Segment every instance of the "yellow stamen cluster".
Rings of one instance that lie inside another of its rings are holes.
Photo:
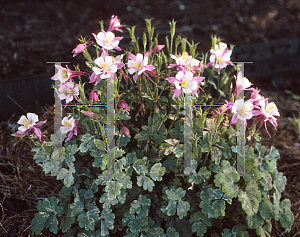
[[[28,126],[31,124],[27,118],[26,117],[23,121],[23,126],[27,127]]]
[[[75,94],[75,91],[72,90],[67,88],[68,89],[64,89],[62,93],[65,94]]]
[[[107,70],[107,65],[108,64],[104,63],[101,65],[103,69]]]
[[[112,37],[111,36],[107,36],[105,39],[106,44],[107,43],[111,43],[112,41]]]
[[[247,111],[247,107],[245,105],[244,107],[239,109],[239,113],[242,114],[243,114]]]
[[[185,60],[189,59],[188,58],[188,53],[187,52],[183,52],[182,54],[182,58]]]
[[[132,66],[136,68],[141,69],[141,64],[136,61],[133,61],[132,64]]]
[[[64,78],[68,78],[68,71],[66,70],[63,71],[63,76]]]
[[[217,61],[217,62],[222,63],[223,63],[224,60],[222,58],[218,58]]]
[[[275,110],[276,109],[274,105],[275,104],[268,104],[266,108],[266,112],[269,113]]]
[[[186,84],[185,86],[185,81],[183,81],[181,85],[182,85],[183,88],[185,88]]]
[[[65,127],[71,127],[71,123],[68,121],[67,120],[64,124]]]
[[[189,79],[183,78],[183,80],[181,84],[182,87],[185,88],[188,86],[190,86],[190,84],[191,84]]]

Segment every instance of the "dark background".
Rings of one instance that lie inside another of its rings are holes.
[[[0,5],[0,87],[1,101],[0,120],[7,120],[16,110],[16,117],[25,112],[36,111],[39,106],[54,104],[53,92],[46,80],[55,74],[53,64],[45,63],[51,61],[68,61],[71,68],[73,64],[80,63],[81,68],[85,69],[84,60],[82,55],[73,58],[71,53],[78,43],[78,39],[81,35],[93,39],[92,33],[97,34],[100,30],[99,21],[103,20],[106,31],[111,15],[117,15],[121,22],[128,27],[136,25],[136,35],[141,37],[146,28],[144,18],[153,18],[152,22],[160,39],[160,44],[165,44],[164,36],[170,33],[168,22],[175,18],[177,34],[200,43],[197,49],[206,53],[211,47],[211,35],[216,34],[228,44],[236,45],[238,51],[233,52],[233,59],[237,60],[254,61],[253,65],[246,65],[245,73],[251,76],[250,80],[257,86],[278,90],[283,89],[289,89],[297,92],[299,85],[298,65],[300,65],[298,41],[300,33],[300,0],[268,0],[264,1],[252,0],[199,1],[185,0],[150,0],[126,0],[122,1],[114,0],[89,0],[81,1],[77,0],[67,1],[49,0],[35,1],[31,0],[9,1],[1,0]],[[269,55],[262,52],[269,47],[263,43],[269,43],[275,41],[275,46],[268,51],[279,49],[279,55]],[[132,45],[126,28],[123,34],[124,38],[121,42],[121,47],[132,47]],[[284,45],[285,39],[296,39],[294,45]],[[11,80],[22,80],[24,86],[18,90],[14,89],[20,82]],[[284,64],[286,68],[278,73],[273,70]],[[38,79],[34,79],[35,83],[27,82],[24,78],[31,80],[38,76],[45,76]],[[248,46],[258,43],[264,44],[259,48],[253,46],[250,50]],[[283,40],[280,46],[276,46],[276,40]],[[255,52],[256,48],[259,53]]]

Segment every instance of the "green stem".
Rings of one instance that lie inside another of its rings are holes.
[[[178,112],[180,111],[176,110],[175,118],[174,118],[166,134],[167,135],[165,135],[163,140],[165,140],[168,134],[173,126],[173,125],[175,121],[175,119],[178,115]]]

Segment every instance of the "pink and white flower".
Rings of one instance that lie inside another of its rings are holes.
[[[100,80],[108,78],[115,78],[115,72],[116,72],[118,68],[113,61],[113,57],[109,56],[104,56],[106,57],[100,57],[95,60],[95,64],[99,67],[93,67],[93,70],[95,74],[97,77],[97,83],[101,82],[100,81]],[[90,82],[94,82],[95,81],[94,78],[91,78]]]
[[[217,46],[217,44],[215,45],[215,49],[212,48],[210,51],[211,56],[210,57],[210,63],[209,63],[205,66],[208,67],[215,65],[215,68],[218,69],[218,73],[220,74],[220,70],[224,68],[228,65],[233,65],[231,61],[230,62],[230,57],[232,53],[232,51],[227,49],[227,44],[225,43],[220,42]]]
[[[120,21],[117,17],[117,16],[112,15],[110,22],[109,29],[108,27],[108,32],[109,32],[113,30],[119,31],[122,32],[122,30],[118,28],[125,27],[125,25],[120,25]]]
[[[169,77],[165,79],[171,84],[173,84],[175,85],[174,96],[172,97],[178,97],[182,92],[186,93],[190,93],[195,94],[198,99],[197,88],[198,90],[198,82],[200,82],[205,78],[203,77],[193,77],[193,73],[188,71],[179,71],[176,75],[175,77]]]
[[[239,119],[241,126],[246,127],[247,127],[247,120],[251,119],[258,111],[253,111],[254,107],[251,101],[247,100],[249,101],[244,102],[244,99],[240,99],[236,100],[231,109],[231,110],[234,114],[231,121],[231,124],[235,124]]]
[[[73,135],[77,135],[78,129],[76,125],[77,125],[79,121],[77,121],[75,122],[74,118],[70,118],[70,116],[68,117],[64,117],[62,121],[61,132],[63,134],[69,133],[67,139],[66,138],[65,142],[69,141],[72,137]]]
[[[93,33],[92,33],[95,38],[98,45],[102,47],[106,50],[113,50],[111,49],[121,50],[121,49],[118,45],[120,41],[124,37],[115,37],[114,33],[110,32],[108,32],[102,31],[96,35]]]
[[[125,102],[121,100],[120,103],[121,101],[120,105],[119,105],[122,112],[123,113],[125,113],[125,111],[128,115],[130,110],[128,104]]]
[[[253,88],[250,88],[251,91],[252,89],[251,97],[250,101],[255,105],[259,105],[259,101],[265,98],[259,94],[260,90],[257,90]]]
[[[185,52],[179,57],[174,56],[176,55],[171,55],[171,58],[175,60],[176,62],[176,64],[171,64],[167,67],[170,68],[177,67],[179,71],[188,71],[190,66],[191,68],[191,70],[194,71],[196,70],[200,72],[202,71],[204,67],[202,63],[198,60],[194,58],[191,56],[186,52]]]
[[[253,122],[256,122],[260,120],[261,119],[259,118],[263,118],[260,126],[259,129],[261,128],[263,121],[265,125],[265,128],[269,136],[271,137],[267,129],[266,122],[268,121],[273,125],[276,130],[277,126],[277,119],[273,116],[280,116],[278,109],[275,103],[274,102],[268,103],[268,99],[261,99],[259,102],[260,107],[260,111],[257,112],[260,112],[256,115],[260,114],[260,117],[259,117]]]
[[[82,44],[78,44],[74,50],[72,51],[73,55],[73,57],[77,56],[78,54],[84,51],[84,49],[88,47],[94,43],[92,41],[88,41]]]
[[[83,75],[84,73],[85,72],[77,71],[73,71],[68,68],[68,66],[65,67],[67,68],[62,67],[58,65],[55,65],[58,71],[51,79],[54,80],[58,80],[63,84],[67,83],[67,82],[71,81],[71,78]]]
[[[73,98],[77,100],[76,94],[77,95],[79,95],[79,90],[77,84],[76,86],[73,82],[69,82],[65,84],[64,84],[59,88],[58,92],[59,92],[58,96],[60,99],[61,100],[65,99],[67,104],[73,100]]]
[[[242,73],[240,72],[239,72],[237,77],[235,76],[236,83],[236,87],[234,93],[233,93],[235,97],[240,94],[243,90],[249,90],[248,88],[252,85],[253,85],[246,77],[242,77]]]
[[[145,54],[145,58],[142,54],[138,53],[136,56],[130,53],[129,52],[129,56],[130,60],[128,62],[128,71],[131,75],[132,74],[136,72],[138,73],[134,75],[133,80],[136,82],[138,76],[147,71],[151,71],[154,70],[155,67],[152,65],[148,65],[148,57],[149,53]]]
[[[37,115],[33,113],[27,113],[27,117],[23,115],[21,117],[17,123],[21,125],[20,127],[19,125],[18,131],[14,134],[17,135],[24,135],[21,137],[23,137],[31,131],[33,131],[39,139],[41,142],[42,137],[41,136],[41,132],[39,128],[36,128],[42,126],[48,120],[38,122],[38,115]]]

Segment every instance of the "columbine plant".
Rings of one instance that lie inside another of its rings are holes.
[[[97,55],[94,59],[89,53],[92,43],[82,38],[79,45],[73,50],[77,54],[82,52],[87,61],[88,69],[83,73],[77,66],[73,72],[69,68],[57,67],[59,71],[51,78],[62,82],[57,90],[59,98],[67,104],[76,105],[62,121],[61,131],[42,140],[39,128],[45,121],[38,123],[38,116],[30,114],[22,116],[18,123],[22,125],[16,134],[22,135],[34,133],[37,137],[34,159],[42,165],[44,171],[62,180],[64,185],[58,197],[50,197],[40,201],[37,206],[38,212],[32,221],[32,234],[40,234],[44,228],[49,228],[52,233],[68,236],[169,236],[249,236],[255,234],[262,236],[270,235],[272,229],[271,220],[276,219],[289,233],[294,219],[289,199],[280,200],[286,183],[286,177],[277,170],[276,162],[279,158],[279,152],[272,146],[269,153],[265,154],[266,148],[257,142],[253,148],[249,144],[260,140],[255,126],[260,121],[266,125],[268,121],[276,128],[277,124],[275,116],[280,116],[276,105],[259,95],[259,89],[250,88],[253,84],[239,73],[234,81],[235,66],[229,68],[232,49],[228,49],[226,44],[216,37],[212,37],[212,45],[208,64],[206,55],[197,55],[197,45],[178,36],[174,45],[175,21],[170,22],[171,36],[166,38],[166,46],[159,44],[150,20],[146,20],[147,32],[143,36],[144,53],[139,51],[139,43],[134,34],[135,27],[128,28],[134,47],[134,52],[122,49],[118,46],[123,37],[114,34],[122,34],[122,26],[116,16],[112,16],[108,30],[104,31],[93,35],[96,41],[93,45]],[[245,130],[251,119],[254,119],[245,149],[245,173],[242,177],[237,173],[236,166],[237,146],[235,124],[240,123]],[[108,103],[107,83],[112,81],[114,94],[115,126],[113,133],[109,130],[106,107]],[[192,118],[192,153],[189,166],[185,166],[185,146],[184,127],[189,116]],[[185,114],[185,105],[187,98],[192,98],[193,104],[208,106],[217,103],[221,106],[213,110],[192,106],[192,114]],[[113,173],[108,172],[108,147],[114,154]],[[236,98],[244,90],[252,91],[250,98],[246,100]],[[107,138],[108,133],[114,134],[115,148],[109,148]],[[62,141],[62,149],[58,149],[54,144],[58,141]],[[85,91],[86,83],[92,84],[92,89]],[[235,83],[234,91],[228,87]],[[223,91],[230,91],[227,97]]]

